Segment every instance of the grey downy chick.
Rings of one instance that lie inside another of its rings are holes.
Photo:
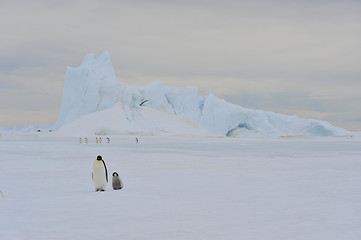
[[[113,176],[112,181],[112,186],[114,190],[119,190],[123,188],[123,184],[117,172],[115,172],[111,175]]]

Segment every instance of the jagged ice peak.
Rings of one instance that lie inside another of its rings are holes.
[[[119,82],[116,77],[109,53],[106,51],[95,59],[93,54],[88,54],[79,67],[67,67],[59,118],[55,126],[58,133],[69,134],[75,134],[79,132],[90,134],[162,134],[224,136],[262,136],[269,137],[302,135],[307,136],[337,136],[349,134],[346,130],[332,126],[329,122],[312,119],[308,119],[265,111],[249,109],[229,103],[211,94],[207,96],[200,96],[197,87],[188,87],[182,88],[166,87],[159,81],[154,82],[147,86],[134,86]]]

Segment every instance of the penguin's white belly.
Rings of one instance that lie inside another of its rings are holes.
[[[93,165],[93,179],[95,190],[105,190],[106,188],[107,183],[106,176],[106,171],[104,165],[102,161],[98,161],[96,160]]]

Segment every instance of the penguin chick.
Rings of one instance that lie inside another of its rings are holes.
[[[115,172],[111,175],[113,175],[112,182],[112,186],[114,190],[119,190],[123,188],[123,184],[117,172]]]

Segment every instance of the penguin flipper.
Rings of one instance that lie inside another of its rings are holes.
[[[106,181],[108,182],[108,174],[106,165],[103,159],[102,161],[104,165],[106,177]]]

